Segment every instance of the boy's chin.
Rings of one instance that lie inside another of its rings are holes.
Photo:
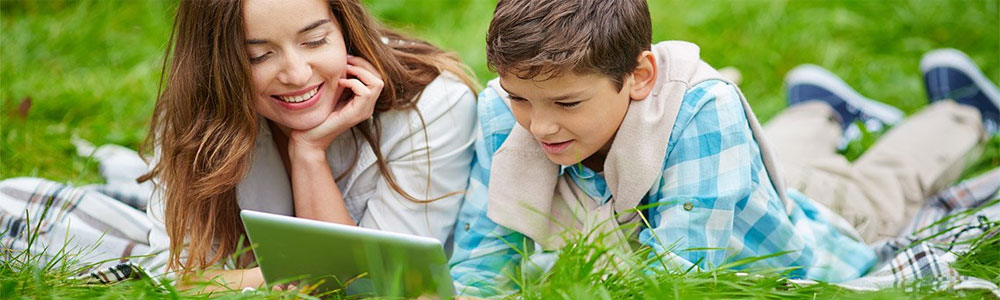
[[[546,153],[546,157],[552,162],[559,165],[569,166],[578,164],[582,162],[583,158],[577,157],[571,157],[567,155],[561,154],[555,155],[557,154],[552,154]]]

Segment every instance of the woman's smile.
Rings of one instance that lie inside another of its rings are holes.
[[[285,108],[289,110],[302,110],[310,107],[318,101],[323,95],[325,82],[310,88],[290,93],[278,95],[272,95],[271,98],[280,104]]]

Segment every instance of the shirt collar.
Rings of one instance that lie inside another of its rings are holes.
[[[610,199],[611,195],[604,178],[600,174],[581,164],[573,164],[575,165],[568,166],[560,165],[559,175],[562,176],[568,173],[577,186],[582,189],[585,193],[591,197],[596,198],[598,205],[602,205]]]
[[[559,175],[561,176],[566,174],[567,170],[569,171],[571,175],[580,179],[584,180],[588,180],[593,178],[597,176],[597,172],[595,172],[589,168],[582,165],[578,163],[573,165],[560,165]]]

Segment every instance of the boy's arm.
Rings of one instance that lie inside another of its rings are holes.
[[[655,188],[651,202],[658,205],[649,209],[650,228],[644,228],[640,233],[640,240],[654,249],[656,254],[676,255],[703,268],[711,269],[742,259],[775,255],[733,269],[755,268],[788,269],[792,277],[838,282],[859,277],[875,262],[875,253],[863,243],[842,234],[831,224],[827,215],[814,206],[810,200],[798,192],[791,191],[788,196],[797,203],[793,211],[786,211],[771,183],[763,164],[759,147],[753,137],[739,96],[734,87],[720,81],[709,81],[694,87],[686,95],[668,146],[668,152],[660,185]],[[676,261],[662,260],[668,266],[677,266]]]
[[[451,274],[459,295],[486,297],[500,295],[516,290],[517,286],[513,280],[516,268],[523,257],[518,251],[524,248],[525,236],[495,223],[486,216],[487,202],[487,185],[478,181],[474,178],[470,184],[465,202],[462,206],[456,226],[453,255],[450,260]]]
[[[483,297],[495,296],[514,291],[517,287],[513,278],[515,267],[519,265],[522,257],[519,251],[523,251],[526,238],[521,234],[497,224],[487,217],[489,175],[493,155],[506,138],[515,122],[512,115],[498,94],[490,88],[486,88],[479,96],[477,113],[480,119],[480,129],[475,144],[475,155],[468,190],[455,227],[454,250],[450,260],[451,274],[455,282],[456,290],[460,295]]]
[[[694,87],[687,92],[681,105],[668,145],[668,151],[662,179],[649,198],[651,204],[656,206],[649,208],[649,226],[640,231],[640,241],[654,249],[656,254],[672,253],[699,267],[710,269],[725,263],[734,228],[734,209],[738,202],[749,198],[755,185],[751,177],[752,159],[760,154],[754,145],[740,99],[734,88],[721,81],[708,81]],[[663,259],[655,264],[664,263],[669,266],[678,266],[677,261]]]

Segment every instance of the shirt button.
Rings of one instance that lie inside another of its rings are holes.
[[[693,208],[693,203],[691,202],[686,202],[685,204],[684,202],[683,208],[687,211],[691,211]]]
[[[470,227],[469,223],[466,223],[464,226],[464,230],[467,231],[471,228]]]

